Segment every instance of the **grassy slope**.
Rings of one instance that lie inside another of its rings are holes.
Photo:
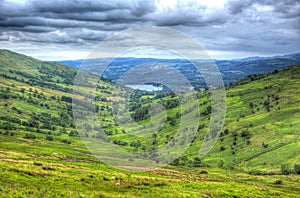
[[[296,175],[286,176],[280,175],[264,176],[253,176],[234,170],[227,170],[216,168],[207,169],[210,174],[199,174],[199,168],[183,168],[169,167],[178,171],[164,169],[146,173],[123,171],[107,167],[92,156],[76,136],[70,136],[71,131],[75,131],[70,114],[70,103],[59,100],[64,96],[71,96],[67,89],[60,88],[72,88],[68,83],[63,82],[64,78],[74,75],[75,70],[61,65],[44,63],[35,59],[7,51],[0,50],[0,73],[16,77],[18,80],[1,76],[0,85],[3,89],[2,94],[9,87],[9,98],[1,98],[0,103],[0,111],[2,115],[18,118],[23,121],[29,121],[33,113],[47,112],[55,118],[61,119],[61,111],[70,116],[66,118],[68,125],[51,123],[56,129],[44,129],[41,121],[38,129],[2,120],[1,127],[6,126],[9,122],[15,129],[1,129],[0,141],[1,177],[0,196],[7,197],[25,196],[32,197],[52,197],[56,196],[75,197],[140,197],[169,197],[174,195],[196,197],[204,195],[223,197],[236,195],[257,197],[274,196],[296,196],[300,191],[298,183],[300,178]],[[221,161],[226,168],[237,164],[239,169],[248,171],[253,169],[278,171],[280,165],[286,163],[293,164],[299,162],[299,140],[294,138],[299,134],[299,93],[299,67],[295,66],[275,74],[262,76],[258,79],[249,83],[250,79],[246,79],[228,90],[226,127],[230,133],[222,136],[224,142],[219,141],[210,154],[202,160],[204,165],[219,166]],[[107,131],[113,131],[111,138],[120,139],[131,142],[130,135],[122,133],[118,127],[114,126],[109,112],[105,110],[109,102],[100,102],[96,104],[105,108],[97,113],[103,125],[108,125]],[[112,85],[101,81],[97,94],[102,98],[110,98]],[[203,128],[187,153],[193,157],[201,144],[201,139],[207,128]],[[166,135],[175,133],[176,127],[167,124],[159,134],[159,145],[165,141]],[[43,87],[35,85],[26,75],[9,71],[8,69],[21,71],[35,76],[37,83],[42,80],[47,83]],[[42,66],[56,69],[56,73],[49,77],[42,79],[38,76],[46,76],[39,72]],[[209,97],[204,93],[199,93],[200,109],[205,109],[209,104]],[[245,139],[240,137],[242,131],[247,128],[251,134],[249,146]],[[275,94],[269,98],[271,105],[269,113],[263,104],[271,94]],[[233,132],[237,132],[236,146],[230,148],[233,143]],[[178,108],[168,110],[169,116],[175,116]],[[37,139],[27,139],[23,137],[27,134],[34,134]],[[255,107],[254,113],[249,107],[250,100]],[[284,183],[280,185],[273,184],[276,180],[280,180]],[[53,141],[46,140],[47,135],[53,136]],[[69,140],[71,144],[60,142],[64,139]],[[262,142],[269,145],[266,149],[262,147]],[[220,152],[220,146],[225,146],[225,151]],[[199,122],[207,125],[208,120]],[[274,100],[278,95],[278,105]],[[158,102],[160,98],[149,102]],[[19,90],[25,88],[24,94]],[[36,102],[28,101],[30,97]],[[59,85],[53,88],[51,84]],[[59,156],[53,156],[54,151]],[[207,100],[207,104],[202,103]],[[21,115],[18,110],[22,111]]]
[[[220,138],[225,140],[219,142],[206,160],[212,160],[219,157],[228,162],[226,163],[232,165],[234,164],[243,168],[248,169],[255,168],[272,171],[278,169],[283,164],[292,164],[300,162],[300,156],[296,153],[300,153],[300,141],[299,137],[300,133],[300,122],[299,118],[300,112],[300,80],[300,66],[293,66],[278,72],[257,76],[258,79],[251,81],[250,77],[240,82],[236,85],[228,90],[227,95],[227,102],[228,106],[225,130],[227,128],[230,134]],[[245,138],[240,137],[243,131],[248,131],[251,135],[250,144],[245,143]],[[234,139],[233,132],[237,133],[236,145],[233,145]],[[219,152],[220,145],[226,147],[226,151]],[[265,148],[262,144],[268,145]],[[236,154],[232,155],[233,150]]]

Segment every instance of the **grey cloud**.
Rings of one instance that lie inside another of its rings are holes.
[[[277,14],[281,17],[285,18],[296,17],[300,16],[300,1],[296,0],[287,0],[283,1],[273,0],[246,0],[242,1],[238,0],[229,0],[225,5],[227,9],[230,13],[235,15],[243,13],[254,8],[252,7],[256,5],[259,7],[262,6],[269,6],[273,8],[272,14],[276,15]]]
[[[157,7],[157,1],[147,0],[149,1],[137,0],[127,1],[123,0],[111,1],[77,0],[59,0],[47,1],[31,0],[20,3],[10,1],[0,0],[0,41],[6,41],[15,46],[25,43],[34,46],[44,43],[63,44],[78,51],[78,46],[92,46],[114,33],[132,27],[150,25],[166,26],[181,30],[203,42],[207,50],[240,51],[255,51],[259,52],[266,51],[298,51],[300,28],[300,0],[293,0],[278,1],[274,0],[230,0],[222,7],[212,7],[199,3],[186,3],[186,1],[179,1],[171,8],[163,8]]]
[[[226,23],[227,18],[223,15],[221,14],[213,16],[208,17],[189,15],[183,15],[180,13],[171,13],[173,14],[168,14],[164,15],[164,14],[153,17],[151,19],[155,25],[164,26],[180,26],[178,25],[189,26],[199,27],[203,26],[212,25],[222,24]]]
[[[171,10],[168,10],[160,12],[155,12],[148,15],[146,17],[156,25],[165,26],[179,26],[177,25],[194,26],[198,27],[202,26],[219,24],[223,24],[227,21],[228,17],[227,13],[223,10],[219,9],[217,9],[212,12],[206,6],[189,4],[187,5],[178,4],[177,7]]]
[[[89,41],[98,40],[102,40],[107,37],[109,33],[101,31],[97,31],[85,29],[78,30],[73,28],[69,28],[69,29],[60,30],[56,30],[51,32],[39,32],[41,33],[37,34],[34,32],[20,32],[12,31],[8,32],[0,33],[0,38],[2,38],[2,40],[10,40],[16,42],[25,42],[46,43],[63,43],[84,44],[88,44]]]
[[[277,45],[288,45],[289,43],[285,41],[275,41],[274,44]]]
[[[275,11],[281,13],[283,17],[287,18],[291,18],[300,17],[300,1],[296,0],[289,0],[285,1],[278,1],[276,5],[275,3]]]
[[[143,0],[129,2],[127,1],[106,1],[78,0],[61,0],[45,1],[33,0],[22,3],[7,2],[2,0],[0,4],[1,17],[28,16],[43,16],[49,14],[58,15],[62,14],[67,17],[69,13],[76,13],[83,14],[96,12],[101,13],[117,10],[124,11],[130,11],[132,15],[137,16],[142,16],[147,13],[155,10],[154,1],[141,1]]]
[[[234,1],[230,1],[226,3],[226,6],[230,13],[233,14],[238,14],[243,12],[244,10],[245,9],[252,5],[253,1],[252,3],[250,0],[241,1],[239,0],[232,0]]]

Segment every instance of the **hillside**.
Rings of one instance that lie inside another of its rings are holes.
[[[169,197],[175,194],[179,197],[230,197],[237,196],[260,197],[298,197],[300,191],[299,184],[300,176],[294,173],[299,173],[300,155],[300,122],[299,118],[300,112],[300,66],[292,66],[269,73],[250,76],[227,88],[227,113],[225,125],[220,138],[210,153],[203,158],[198,158],[198,152],[207,129],[210,113],[210,98],[206,91],[199,92],[198,97],[201,116],[197,135],[189,149],[169,166],[148,172],[125,171],[107,166],[89,152],[78,136],[72,116],[72,95],[73,81],[77,71],[73,68],[54,63],[48,63],[6,50],[0,50],[0,163],[0,197],[141,197]],[[114,96],[113,92],[114,84],[102,79],[97,85],[96,98],[96,110],[98,120],[112,143],[129,150],[149,151],[163,146],[176,132],[180,119],[177,97],[167,93],[152,93],[138,90],[129,103],[132,117],[142,126],[150,122],[147,109],[150,104],[161,103],[167,110],[168,121],[157,134],[139,138],[139,145],[132,135],[115,124],[112,112],[111,102]],[[137,132],[141,129],[133,127],[130,131]],[[98,137],[86,137],[92,139]]]

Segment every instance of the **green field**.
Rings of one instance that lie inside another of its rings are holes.
[[[82,142],[95,141],[99,135],[92,130],[86,137],[79,138],[75,125],[72,110],[72,97],[73,81],[77,71],[73,68],[53,63],[47,63],[19,54],[5,50],[0,50],[0,169],[0,197],[300,197],[300,136],[300,66],[291,66],[281,70],[259,75],[250,76],[228,87],[226,101],[227,106],[225,124],[217,142],[208,155],[200,158],[198,154],[210,122],[211,100],[207,91],[197,92],[200,114],[200,118],[196,135],[188,149],[170,165],[146,172],[132,171],[119,169],[107,166],[100,159],[96,158]],[[130,126],[124,125],[126,130],[114,122],[111,101],[122,100],[121,93],[114,90],[114,84],[105,80],[99,80],[96,91],[96,116],[109,140],[114,144],[128,150],[143,152],[150,151],[163,147],[172,140],[179,127],[182,108],[191,109],[194,104],[187,103],[182,106],[178,105],[178,98],[171,94],[153,93],[138,91],[132,96],[129,102],[130,115],[139,125]],[[147,107],[158,103],[166,108],[165,115],[166,121],[155,135],[144,126],[160,121],[162,114],[156,114],[150,120]],[[182,124],[184,128],[191,124],[187,122]],[[83,86],[82,91],[90,91]],[[120,110],[126,106],[119,105]],[[131,159],[122,164],[130,163]],[[192,112],[186,115],[192,117]],[[84,99],[83,95],[78,98]]]

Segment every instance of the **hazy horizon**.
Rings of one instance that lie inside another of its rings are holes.
[[[282,54],[275,54],[267,56],[256,55],[250,56],[235,57],[235,56],[230,57],[226,58],[215,58],[211,57],[212,60],[234,60],[239,59],[256,58],[254,57],[261,58],[270,58],[278,56],[283,56],[292,54],[296,54],[300,53],[300,51],[296,51],[294,52]],[[45,59],[41,58],[38,56],[32,56],[29,54],[24,53],[19,51],[17,51],[10,49],[6,48],[2,48],[2,49],[7,50],[14,51],[14,52],[22,54],[33,57],[34,58],[39,59],[43,61],[50,62],[71,61],[79,61],[84,60],[87,58],[85,57],[81,58],[67,59],[53,59],[55,60],[49,59]],[[143,56],[122,56],[117,58],[145,58],[162,59],[179,59],[181,58],[173,57],[165,57]],[[111,58],[115,58],[117,57],[102,57],[98,59],[102,59],[108,58],[107,59]],[[197,60],[202,60],[203,59],[199,59]],[[93,57],[92,59],[94,59]],[[99,58],[95,58],[97,59]],[[194,59],[196,60],[198,59]]]

